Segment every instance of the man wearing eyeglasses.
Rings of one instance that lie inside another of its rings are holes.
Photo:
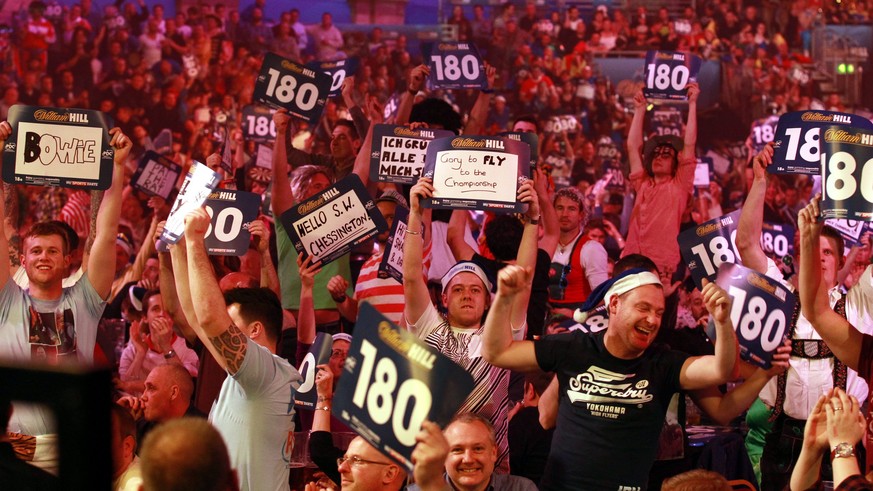
[[[688,105],[688,117],[684,132],[684,140],[670,135],[651,138],[643,145],[643,126],[648,102],[640,90],[634,97],[635,110],[627,142],[630,170],[629,179],[636,194],[636,199],[630,220],[625,248],[622,253],[622,257],[633,253],[645,255],[653,260],[662,274],[672,276],[681,258],[678,243],[676,239],[689,196],[693,189],[693,179],[696,166],[695,150],[697,135],[697,101],[700,91],[698,83],[689,83],[687,87]]]
[[[341,491],[397,491],[403,489],[406,482],[407,472],[396,463],[392,461],[361,437],[359,436],[352,441],[343,457],[337,459],[338,469],[341,475]],[[424,491],[450,491],[454,489],[442,478],[449,445],[439,426],[434,423],[426,421],[416,437],[417,444],[412,454],[412,460],[415,465],[413,472],[416,484],[407,489]],[[306,491],[319,491],[316,485],[310,484],[306,486]]]

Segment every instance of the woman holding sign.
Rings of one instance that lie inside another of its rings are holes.
[[[687,204],[687,198],[693,189],[693,179],[696,166],[695,151],[697,135],[697,101],[700,91],[698,84],[693,82],[687,85],[688,113],[684,141],[672,136],[662,136],[651,139],[643,146],[643,123],[648,102],[641,91],[634,96],[635,109],[627,144],[630,167],[629,179],[637,195],[630,221],[627,240],[622,256],[635,253],[644,254],[652,259],[661,271],[675,271],[680,259],[679,243],[674,239],[678,234],[682,216]]]

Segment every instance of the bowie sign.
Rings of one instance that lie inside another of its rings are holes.
[[[110,186],[112,178],[114,151],[109,143],[111,139],[108,133],[109,119],[105,114],[99,111],[72,108],[67,109],[19,105],[14,105],[9,109],[8,120],[12,128],[12,133],[5,143],[3,150],[3,167],[2,178],[6,183],[17,184],[72,187],[104,190]]]

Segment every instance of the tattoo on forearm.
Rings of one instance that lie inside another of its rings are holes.
[[[246,337],[242,332],[235,324],[231,323],[227,329],[218,336],[208,338],[213,346],[224,359],[227,371],[232,375],[237,373],[245,357],[246,351]]]

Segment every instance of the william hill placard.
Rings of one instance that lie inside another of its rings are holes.
[[[516,201],[517,189],[530,176],[530,146],[526,143],[503,137],[458,136],[433,140],[428,147],[424,175],[433,179],[434,197],[422,201],[425,206],[436,208],[481,209],[499,213],[522,212],[524,206]]]
[[[379,124],[374,127],[370,173],[371,179],[375,181],[408,184],[414,184],[421,175],[425,163],[428,144],[435,138],[450,137],[454,134],[450,131],[424,128],[413,130],[406,126]]]
[[[113,172],[114,150],[110,145],[111,137],[107,134],[111,119],[101,111],[73,108],[59,108],[19,105],[9,108],[8,121],[12,127],[12,133],[5,143],[3,150],[3,167],[2,178],[6,183],[48,186],[57,186],[105,190],[110,186]]]
[[[313,256],[313,261],[320,261],[322,265],[341,257],[358,244],[388,229],[387,224],[357,174],[351,174],[327,189],[287,210],[281,217],[282,223],[297,251],[302,257]]]

